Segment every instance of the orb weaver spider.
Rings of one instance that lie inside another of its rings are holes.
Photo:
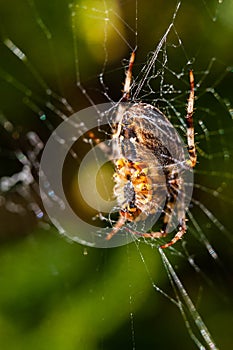
[[[127,228],[128,231],[146,238],[161,238],[167,236],[168,232],[168,228],[177,198],[181,181],[177,170],[176,163],[164,144],[154,136],[150,126],[140,117],[153,111],[155,117],[162,116],[166,118],[161,111],[150,104],[140,102],[133,104],[125,110],[120,103],[116,116],[112,139],[115,143],[115,147],[118,151],[118,156],[115,155],[114,161],[115,167],[114,179],[115,183],[114,189],[114,193],[120,207],[118,220],[113,227],[112,231],[106,236],[106,240],[110,240],[127,222],[134,222],[144,220],[148,212],[151,214],[155,213],[155,200],[153,190],[152,182],[157,180],[159,175],[156,172],[156,166],[162,168],[166,181],[167,194],[163,214],[164,214],[162,227],[159,232],[140,233]],[[191,169],[195,167],[197,158],[194,137],[193,115],[194,103],[194,76],[191,69],[189,73],[190,87],[190,92],[188,100],[186,117],[187,137],[188,150],[189,158],[186,162],[186,166]],[[131,102],[130,95],[132,76],[132,70],[135,58],[135,52],[132,52],[126,74],[124,85],[123,94],[121,102]],[[161,246],[161,248],[166,248],[174,244],[183,237],[186,232],[186,221],[185,211],[181,211],[179,216],[178,231],[171,241]],[[155,165],[153,163],[153,172],[149,171],[151,166],[148,165],[146,152],[138,159],[132,160],[130,156],[132,152],[137,153],[138,145],[142,146],[145,150],[153,153]],[[128,144],[125,150],[122,144]]]

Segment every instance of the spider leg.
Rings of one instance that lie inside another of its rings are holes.
[[[124,84],[123,95],[121,101],[122,102],[126,102],[130,100],[130,92],[132,77],[132,71],[135,58],[135,51],[133,51],[130,57],[128,69],[127,68],[126,75]],[[122,119],[125,109],[124,105],[120,103],[118,107],[117,114],[116,113],[115,123],[118,125],[114,127],[115,131],[114,129],[113,140],[115,137],[115,139],[119,138],[121,131],[122,123]]]
[[[126,76],[124,86],[123,92],[123,96],[122,101],[124,102],[129,100],[130,98],[130,92],[132,77],[132,70],[135,58],[135,52],[134,50],[131,54],[129,64],[128,70],[126,72]]]
[[[111,156],[112,152],[111,147],[110,147],[104,142],[95,135],[94,132],[90,131],[92,132],[88,132],[88,138],[89,136],[88,143],[89,143],[94,146],[98,146],[98,147],[111,161]]]
[[[119,231],[121,227],[123,227],[126,221],[126,218],[122,216],[120,216],[119,220],[117,222],[110,233],[107,235],[105,239],[108,240],[109,240]]]
[[[132,71],[135,58],[135,51],[133,51],[130,57],[128,69],[127,68],[126,75],[124,85],[122,100],[122,102],[127,102],[130,98],[130,92],[132,77]],[[121,128],[121,121],[124,109],[120,103],[118,109],[115,121],[118,125],[116,132],[113,134],[113,138],[118,138],[120,134]],[[96,145],[97,145],[101,148],[105,147],[103,145],[99,145],[101,143],[100,139],[96,138],[96,137],[93,132],[89,132],[89,136],[91,140],[93,140]]]
[[[186,227],[186,218],[182,219],[182,223],[179,227],[179,231],[176,234],[171,241],[161,246],[160,247],[160,248],[165,249],[176,243],[177,241],[181,239],[186,232],[187,228]],[[149,238],[160,238],[165,237],[167,236],[167,232],[162,230],[159,232],[153,232],[149,233],[141,234],[142,237]]]
[[[180,187],[178,173],[176,172],[171,171],[171,173],[168,177],[167,182],[167,186],[168,194],[167,199],[165,204],[163,221],[162,232],[166,232],[167,231],[167,227],[171,220],[172,215],[176,202],[179,192]]]
[[[176,202],[179,192],[180,186],[179,182],[178,173],[174,171],[171,171],[170,176],[168,176],[167,185],[168,192],[169,194],[165,205],[164,214],[163,224],[162,228],[160,232],[154,232],[142,234],[143,237],[150,238],[159,238],[166,237],[167,235],[167,228],[171,220],[172,215]],[[182,238],[186,231],[186,217],[182,218],[183,214],[183,211],[181,211],[182,215],[180,221],[182,222],[179,226],[179,230],[174,237],[170,242],[160,247],[164,249],[172,245]]]
[[[193,119],[194,101],[195,96],[194,91],[194,75],[191,69],[189,73],[190,85],[190,91],[187,108],[186,122],[187,128],[187,136],[188,150],[190,159],[188,161],[188,165],[193,168],[196,164],[197,159],[196,152],[194,137],[195,134],[194,131]],[[167,227],[171,219],[171,215],[178,195],[179,187],[180,189],[179,183],[178,174],[174,172],[170,172],[173,178],[167,181],[167,187],[169,194],[165,207],[165,212],[163,225],[160,237],[166,236],[167,232]],[[186,225],[186,219],[184,213],[181,217],[184,216],[181,220],[181,224],[179,226],[179,230],[171,241],[166,244],[160,247],[164,249],[174,244],[179,240],[180,240],[187,230]],[[181,208],[181,213],[183,211]]]
[[[169,247],[174,244],[183,237],[183,236],[186,232],[187,228],[186,227],[186,219],[184,219],[186,218],[182,219],[182,223],[179,227],[179,231],[176,234],[172,240],[164,245],[163,244],[160,248],[164,249]]]
[[[145,233],[141,234],[140,232],[140,236],[146,238],[159,238],[166,237],[167,233],[161,230],[162,231],[155,232]],[[138,232],[134,232],[137,234],[138,234]]]
[[[190,85],[190,93],[188,101],[186,118],[187,132],[187,136],[188,150],[190,159],[188,161],[188,165],[193,168],[196,164],[197,159],[194,138],[194,130],[193,119],[194,99],[195,98],[194,91],[194,76],[192,71],[191,69],[189,73]]]

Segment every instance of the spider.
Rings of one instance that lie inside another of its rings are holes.
[[[160,182],[160,176],[156,169],[161,169],[165,178],[167,194],[163,214],[164,212],[162,228],[159,232],[140,233],[135,231],[127,230],[132,233],[137,234],[146,238],[161,238],[167,236],[168,228],[181,185],[181,180],[178,173],[175,161],[165,145],[156,137],[151,129],[151,125],[147,124],[142,116],[147,114],[153,111],[153,116],[161,117],[165,117],[161,111],[150,104],[140,102],[130,104],[130,108],[124,108],[120,103],[116,117],[116,122],[113,133],[112,138],[115,143],[115,150],[117,150],[114,161],[115,165],[114,182],[115,180],[114,193],[120,207],[118,220],[111,231],[105,238],[109,240],[128,222],[134,222],[145,220],[148,215],[156,212],[156,198],[153,188],[153,184]],[[194,140],[193,112],[194,106],[194,76],[191,69],[189,73],[190,87],[190,92],[188,100],[186,117],[187,139],[189,157],[186,166],[190,168],[195,167],[197,158]],[[123,91],[122,102],[130,102],[130,93],[132,77],[132,71],[135,58],[135,52],[132,52],[126,74]],[[177,216],[179,220],[177,232],[171,241],[161,246],[161,248],[166,248],[174,244],[183,237],[186,232],[186,219],[184,210]],[[148,153],[153,154],[153,161],[149,160]],[[132,157],[133,152],[137,157]]]

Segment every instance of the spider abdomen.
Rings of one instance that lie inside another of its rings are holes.
[[[116,161],[116,171],[114,175],[115,186],[114,187],[114,194],[117,199],[118,204],[121,208],[120,214],[128,220],[130,221],[141,220],[144,215],[146,211],[148,214],[151,210],[151,203],[153,195],[152,182],[151,178],[148,174],[148,169],[145,163],[141,162],[134,162],[129,160],[125,158],[122,158]]]

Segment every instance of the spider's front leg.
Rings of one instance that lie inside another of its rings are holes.
[[[193,120],[194,102],[195,95],[194,94],[194,76],[192,71],[191,69],[189,73],[190,85],[190,93],[188,101],[187,110],[186,120],[187,132],[187,136],[188,150],[190,159],[187,162],[190,167],[195,167],[197,159],[195,144],[194,137],[195,136]]]

